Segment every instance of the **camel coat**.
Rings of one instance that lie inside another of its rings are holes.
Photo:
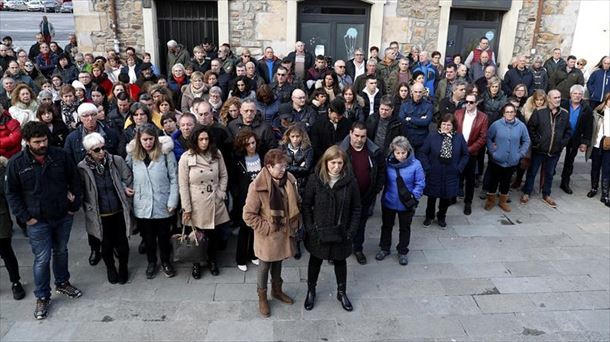
[[[300,198],[298,194],[296,178],[292,174],[287,173],[288,180],[283,191],[285,205],[287,213],[281,228],[275,232],[272,231],[270,223],[272,220],[270,205],[270,192],[272,179],[270,174],[265,167],[263,169],[249,186],[245,206],[243,210],[243,218],[246,224],[254,230],[254,251],[256,256],[261,260],[267,262],[279,261],[294,256],[295,250],[295,235],[297,230],[301,225],[301,214],[299,208]]]
[[[183,222],[183,224],[195,227],[201,229],[213,229],[220,224],[228,222],[230,220],[225,203],[228,175],[224,160],[220,151],[218,151],[218,159],[212,159],[209,154],[203,155],[195,153],[190,149],[181,156],[178,166],[179,189],[182,206],[185,212],[192,212],[191,218],[191,222]]]

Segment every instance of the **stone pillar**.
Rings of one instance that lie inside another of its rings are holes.
[[[297,40],[297,30],[298,2],[303,0],[286,0],[286,6],[287,4],[286,13],[286,46],[287,48],[286,55],[291,51],[291,49],[295,44]]]
[[[378,46],[381,50],[382,42],[383,27],[384,13],[384,6],[388,0],[361,0],[372,4],[370,14],[369,33],[368,46]]]
[[[445,58],[446,49],[449,24],[451,7],[451,0],[442,0],[439,2],[440,12],[439,25],[438,29],[437,46],[437,51],[440,52],[443,59]]]
[[[513,50],[520,12],[524,3],[520,1],[513,1],[511,7],[511,9],[505,13],[502,19],[499,42],[498,43],[499,49],[496,62],[499,66],[498,75],[503,76],[507,70],[507,66],[510,64],[513,54]]]
[[[230,25],[229,20],[229,4],[228,0],[218,0],[218,40],[219,40],[217,45],[219,46],[224,43],[230,43],[230,39],[229,28]]]
[[[157,15],[156,1],[151,1],[150,8],[143,7],[142,11],[143,19],[144,48],[145,51],[139,53],[148,52],[151,54],[151,62],[154,64],[158,64],[159,60],[159,45],[158,38]]]

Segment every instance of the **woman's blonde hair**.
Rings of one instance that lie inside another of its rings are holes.
[[[327,166],[328,161],[339,158],[343,160],[344,165],[341,171],[341,176],[345,175],[349,167],[348,158],[346,152],[342,150],[339,146],[333,145],[326,150],[318,162],[317,166],[318,174],[320,178],[326,185],[331,179]]]
[[[290,142],[290,134],[295,133],[297,133],[301,135],[302,139],[301,144],[301,148],[307,148],[311,146],[311,144],[310,139],[306,131],[301,125],[297,124],[291,124],[285,132],[280,143],[287,146]]]
[[[21,91],[21,90],[26,89],[30,94],[30,103],[26,105],[29,105],[34,101],[36,100],[36,97],[32,89],[27,85],[23,83],[19,83],[15,87],[10,95],[11,95],[11,103],[14,105],[21,102],[19,99],[19,95]]]
[[[239,98],[235,97],[229,97],[224,103],[220,111],[220,123],[227,127],[228,124],[229,110],[232,105],[236,105],[238,112],[240,109],[241,105],[241,101]]]
[[[143,134],[146,134],[154,137],[154,145],[152,149],[148,154],[151,160],[157,160],[161,156],[162,152],[161,145],[159,141],[158,129],[152,124],[146,124],[136,129],[135,144],[132,156],[133,159],[142,161],[146,158],[147,152],[144,148],[141,143],[141,138]]]
[[[542,98],[546,106],[546,95],[545,91],[541,89],[538,89],[534,91],[534,93],[527,100],[524,106],[523,107],[523,114],[527,122],[533,113],[533,112],[536,108],[535,100],[538,98]]]

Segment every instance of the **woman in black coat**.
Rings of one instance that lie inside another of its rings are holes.
[[[437,216],[439,226],[443,228],[446,227],[446,213],[451,200],[458,195],[459,181],[459,177],[468,162],[469,156],[466,142],[464,138],[460,133],[456,132],[457,127],[455,118],[452,113],[442,115],[439,125],[439,130],[428,135],[418,155],[420,161],[426,173],[426,186],[424,193],[428,198],[424,226],[430,226],[435,213],[437,199],[441,199],[440,200]]]
[[[355,178],[350,170],[346,153],[337,146],[333,145],[325,151],[317,165],[315,172],[311,175],[307,183],[302,205],[302,210],[305,229],[305,247],[310,253],[308,268],[308,290],[304,306],[306,310],[312,310],[315,301],[317,280],[323,259],[333,260],[338,289],[337,297],[346,311],[351,311],[353,308],[346,294],[346,281],[347,275],[346,260],[352,253],[352,239],[358,228],[361,208],[359,189]]]

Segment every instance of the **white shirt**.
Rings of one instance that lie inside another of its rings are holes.
[[[465,111],[464,119],[462,129],[462,133],[467,143],[468,143],[473,124],[476,117],[477,112],[476,110],[471,113],[467,111]]]
[[[601,144],[600,145],[601,139],[605,136],[610,136],[610,109],[608,108],[604,108],[604,114],[602,128],[601,126],[599,130],[598,128],[598,133],[593,147],[598,148],[600,148]]]
[[[359,66],[354,60],[353,62],[355,69],[354,80],[359,76],[365,74],[365,61],[361,62]]]

